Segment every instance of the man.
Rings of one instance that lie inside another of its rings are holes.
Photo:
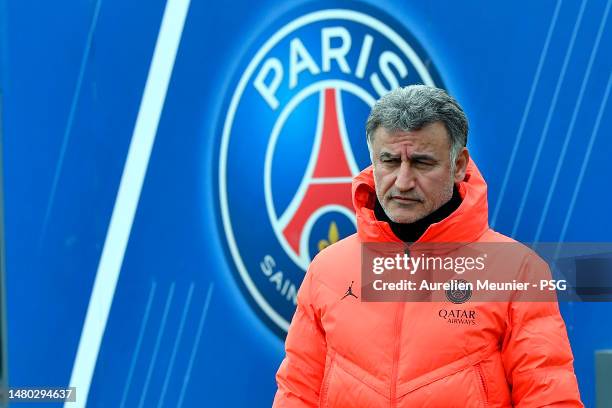
[[[464,112],[455,100],[440,89],[424,86],[410,86],[396,90],[381,98],[372,109],[365,129],[373,164],[355,177],[352,189],[358,232],[321,251],[312,261],[298,294],[298,304],[286,341],[286,356],[277,373],[278,390],[274,402],[274,407],[569,407],[582,407],[573,367],[573,359],[564,324],[556,302],[490,302],[473,306],[479,324],[458,327],[439,319],[440,302],[361,302],[361,245],[366,242],[469,243],[514,242],[489,228],[486,184],[466,149],[468,126]],[[526,250],[523,258],[511,261],[527,271],[540,267],[543,261]]]

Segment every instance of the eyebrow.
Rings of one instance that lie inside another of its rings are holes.
[[[399,159],[400,157],[399,155],[395,155],[388,152],[381,152],[379,156],[380,159]]]
[[[420,153],[416,153],[409,156],[410,160],[415,161],[417,160],[424,161],[438,162],[438,160],[433,156],[428,154]]]
[[[416,153],[411,155],[410,154],[409,159],[412,161],[425,161],[438,162],[438,159],[437,159],[433,156],[429,154],[423,153]],[[385,151],[380,153],[379,157],[381,160],[386,159],[399,159],[400,155],[390,153]]]

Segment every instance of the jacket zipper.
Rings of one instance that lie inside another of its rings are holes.
[[[330,356],[330,360],[329,367],[327,371],[323,380],[323,384],[319,400],[319,404],[322,408],[327,406],[327,395],[331,376],[334,365],[335,353]]]
[[[397,383],[399,359],[400,355],[401,333],[401,329],[404,311],[405,303],[401,302],[399,305],[396,313],[394,325],[394,337],[395,341],[393,358],[392,363],[392,367],[390,387],[390,407],[392,408],[397,407]],[[403,251],[410,257],[410,246],[406,245]]]
[[[485,408],[488,404],[488,392],[486,383],[484,375],[482,368],[480,364],[476,364],[475,368],[480,381],[481,390],[483,395],[483,401]]]
[[[399,307],[396,313],[396,315],[394,327],[395,331],[394,336],[395,342],[394,347],[394,351],[392,363],[392,367],[390,389],[390,404],[391,408],[396,407],[397,405],[397,386],[398,368],[400,351],[401,337],[401,329],[405,303],[400,303]]]

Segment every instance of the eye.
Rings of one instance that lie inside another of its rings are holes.
[[[414,165],[419,168],[429,168],[433,166],[433,163],[428,161],[424,161],[418,160],[416,161],[414,161]]]

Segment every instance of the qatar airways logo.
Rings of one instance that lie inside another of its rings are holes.
[[[315,10],[288,21],[270,36],[254,47],[249,61],[239,78],[222,121],[221,147],[219,153],[218,186],[222,232],[239,282],[258,313],[281,335],[287,330],[297,302],[297,292],[310,261],[319,251],[356,231],[356,222],[352,205],[351,179],[369,164],[364,127],[370,108],[378,98],[396,87],[417,83],[443,86],[429,59],[407,30],[379,11],[360,6],[360,10],[348,9]]]

